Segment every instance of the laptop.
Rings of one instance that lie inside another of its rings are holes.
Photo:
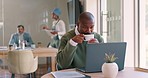
[[[86,46],[86,58],[85,67],[79,68],[76,69],[79,70],[83,72],[101,72],[102,70],[101,71],[102,66],[105,61],[104,59],[105,55],[105,53],[109,53],[107,54],[112,53],[110,54],[115,53],[115,56],[119,58],[115,61],[117,63],[119,70],[120,71],[124,69],[125,54],[126,52],[126,42],[113,42],[111,43],[104,43],[88,44]]]

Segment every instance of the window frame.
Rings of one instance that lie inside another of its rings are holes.
[[[141,68],[140,65],[140,0],[134,0],[134,27],[135,25],[134,30],[134,53],[135,51],[134,56],[134,66],[135,70],[144,72],[148,72],[148,69],[144,68]]]

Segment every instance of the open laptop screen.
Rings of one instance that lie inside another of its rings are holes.
[[[102,66],[105,61],[104,59],[105,55],[105,53],[115,53],[115,56],[119,58],[114,62],[116,62],[119,68],[119,71],[124,69],[125,51],[126,53],[126,42],[113,42],[111,43],[103,43],[91,44],[87,44],[86,47],[86,63],[84,69],[83,67],[83,72],[96,72],[101,71]]]

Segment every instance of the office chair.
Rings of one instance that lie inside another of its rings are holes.
[[[8,54],[8,68],[9,70],[12,74],[11,78],[15,78],[15,74],[29,74],[29,77],[32,78],[31,73],[33,73],[34,71],[34,75],[35,77],[35,71],[37,70],[38,66],[38,56],[35,57],[35,59],[31,50],[15,50],[13,51],[9,51]]]

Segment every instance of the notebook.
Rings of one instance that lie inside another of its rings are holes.
[[[83,74],[80,73],[76,71],[57,71],[55,72],[51,72],[52,75],[56,78],[92,78],[90,76]]]
[[[79,70],[83,72],[101,72],[101,70],[102,66],[105,61],[104,59],[105,55],[105,53],[115,53],[115,56],[119,58],[115,61],[117,63],[119,70],[119,71],[124,69],[125,54],[126,52],[126,42],[113,42],[111,43],[104,43],[88,44],[86,46],[86,58],[85,67],[80,68],[76,68]]]

